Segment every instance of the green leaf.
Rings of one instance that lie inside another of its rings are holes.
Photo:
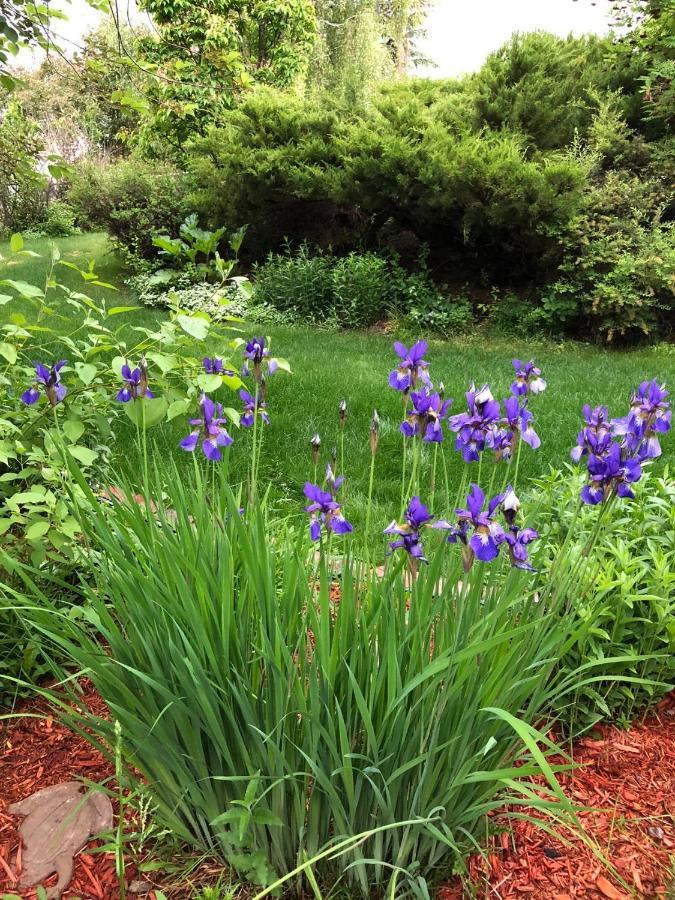
[[[244,384],[241,378],[237,375],[222,375],[222,383],[226,386],[231,390],[236,390]]]
[[[89,386],[97,374],[97,369],[96,365],[77,362],[75,364],[75,368],[80,379],[85,386]]]
[[[98,456],[97,452],[81,445],[75,445],[68,448],[71,455],[80,461],[83,465],[88,466],[94,462]]]
[[[174,401],[169,405],[167,413],[167,420],[170,421],[178,416],[186,414],[190,406],[190,401],[186,399],[180,399],[175,401]]]
[[[109,317],[125,313],[134,311],[134,312],[138,311],[142,308],[138,306],[117,306],[111,308],[107,310],[107,316]]]
[[[10,364],[14,364],[17,359],[17,351],[15,346],[11,344],[4,342],[0,342],[0,355],[4,357]]]
[[[147,354],[147,358],[156,364],[162,373],[162,374],[166,374],[176,368],[178,364],[177,358],[173,355],[159,353],[154,351]]]
[[[10,287],[22,296],[28,299],[36,299],[44,296],[43,290],[34,285],[30,284],[26,282],[9,279],[3,279],[0,283],[0,285]]]
[[[176,321],[183,331],[190,335],[198,340],[204,340],[208,335],[210,324],[208,320],[201,317],[182,314],[176,317]]]
[[[14,299],[12,295],[2,294],[0,294],[0,306],[2,306]]]
[[[49,531],[51,525],[50,521],[40,520],[31,525],[25,532],[25,536],[27,540],[35,540],[41,538]]]
[[[16,233],[11,236],[10,243],[10,249],[12,253],[18,253],[23,249],[24,245],[24,240],[21,234]]]
[[[241,416],[240,412],[233,408],[226,407],[223,409],[223,413],[226,418],[239,428]]]
[[[139,428],[150,428],[160,423],[164,418],[168,409],[168,405],[166,399],[162,397],[154,399],[141,399],[124,404],[125,412],[131,421]]]
[[[204,392],[213,392],[223,385],[223,379],[221,375],[217,374],[201,373],[197,379],[197,384]]]
[[[275,357],[275,360],[277,364],[278,369],[286,372],[291,374],[291,370],[289,362],[283,358]]]
[[[79,419],[68,419],[63,423],[62,428],[64,434],[72,443],[76,443],[84,432],[85,428],[84,424]]]

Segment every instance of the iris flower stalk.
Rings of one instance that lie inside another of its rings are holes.
[[[375,460],[379,437],[379,429],[380,421],[378,413],[376,409],[374,409],[371,421],[370,432],[370,443],[371,457],[369,477],[368,499],[367,506],[365,531],[366,551],[368,553],[368,546],[373,490],[374,480]]]
[[[338,410],[339,429],[340,441],[340,474],[344,474],[344,434],[347,417],[347,403],[346,399],[341,399]]]
[[[317,483],[317,475],[318,465],[320,458],[321,438],[318,432],[313,435],[310,441],[311,454],[313,465],[313,482]]]

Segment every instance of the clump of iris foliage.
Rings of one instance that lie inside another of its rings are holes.
[[[500,404],[487,385],[469,387],[465,411],[435,383],[424,340],[407,347],[397,341],[389,385],[401,397],[401,502],[381,540],[387,544],[384,568],[377,568],[370,514],[362,534],[349,522],[349,468],[342,446],[333,448],[321,483],[321,436],[310,442],[315,477],[304,486],[307,527],[274,511],[259,476],[267,424],[274,413],[274,375],[288,365],[272,356],[265,337],[243,342],[243,364],[206,356],[201,367],[209,378],[241,378],[242,412],[225,410],[202,389],[180,447],[193,455],[194,468],[188,477],[146,440],[145,409],[152,409],[146,363],[122,367],[118,401],[136,407],[141,469],[102,504],[62,441],[63,491],[70,496],[83,538],[82,578],[75,588],[53,576],[50,584],[68,590],[73,606],[55,605],[35,569],[5,557],[16,587],[5,590],[18,614],[40,638],[61,686],[52,695],[64,718],[109,752],[113,745],[145,779],[160,822],[191,845],[221,857],[244,877],[269,888],[286,881],[296,889],[345,883],[354,893],[427,896],[429,887],[479,845],[488,812],[508,805],[516,816],[528,808],[547,809],[565,825],[574,825],[574,813],[558,786],[549,756],[558,749],[535,725],[605,675],[601,658],[559,668],[587,638],[594,625],[572,614],[576,599],[591,590],[596,576],[595,551],[609,520],[627,502],[672,424],[667,390],[654,379],[638,386],[625,416],[612,419],[605,409],[587,410],[573,455],[587,470],[573,516],[566,522],[554,558],[539,566],[540,524],[517,495],[520,454],[537,450],[536,409],[548,385],[534,362],[514,361],[513,393]],[[60,365],[40,365],[22,400],[51,408],[56,422],[67,395]],[[110,709],[111,721],[74,709],[73,669],[90,677]],[[461,482],[450,484],[441,447],[451,438],[466,464]],[[374,410],[370,426],[369,509],[377,476],[380,418]],[[241,442],[250,464],[244,484],[229,483],[229,458]],[[227,429],[235,419],[250,432],[246,443]],[[596,511],[590,528],[578,528],[582,507]],[[348,400],[337,410],[341,436],[348,414]],[[484,457],[499,460],[482,479]]]

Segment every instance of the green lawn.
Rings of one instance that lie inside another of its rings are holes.
[[[369,425],[373,408],[377,408],[383,421],[377,463],[375,523],[384,523],[396,515],[400,488],[400,397],[387,386],[387,376],[395,361],[391,335],[325,331],[312,328],[264,328],[271,335],[274,351],[291,362],[293,375],[281,374],[270,380],[269,408],[272,424],[266,431],[261,473],[282,508],[297,512],[304,480],[312,475],[309,440],[318,430],[325,452],[338,440],[338,403],[346,397],[350,409],[345,433],[346,513],[359,521],[364,513],[369,463]],[[675,384],[675,346],[663,345],[626,352],[611,351],[581,344],[489,339],[480,332],[470,337],[430,342],[428,355],[434,382],[444,381],[447,397],[455,397],[452,412],[464,411],[464,394],[470,382],[489,382],[497,399],[507,396],[512,378],[511,357],[536,358],[550,387],[530,404],[543,445],[537,453],[523,447],[520,484],[525,476],[539,475],[567,461],[579,427],[582,404],[606,403],[614,415],[624,414],[632,388],[644,379],[655,377]],[[58,240],[63,258],[84,262],[96,256],[100,278],[120,286],[114,305],[134,303],[122,284],[123,272],[104,235],[84,235]],[[176,443],[189,430],[179,421],[153,431],[160,452],[172,452],[184,458]],[[11,277],[32,281],[43,281],[47,265],[46,258],[25,261],[14,267]],[[242,475],[248,463],[249,433],[236,433],[232,456],[233,474]],[[452,484],[460,478],[464,464],[454,450],[454,435],[449,434],[443,446]],[[129,315],[134,325],[154,323],[163,314],[153,309]],[[122,431],[116,459],[129,460],[129,432]],[[78,274],[63,268],[59,277],[72,286],[81,285]],[[68,328],[68,310],[51,300],[63,328]],[[36,239],[27,246],[48,257],[48,241]],[[16,302],[0,307],[0,323],[18,309]],[[36,347],[36,356],[49,357],[54,349],[46,344]],[[481,481],[488,482],[490,465],[485,464]],[[477,477],[478,465],[473,463],[470,475]],[[663,442],[672,444],[672,435]]]

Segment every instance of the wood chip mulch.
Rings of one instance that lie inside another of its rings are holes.
[[[579,837],[558,828],[567,843],[562,842],[531,823],[502,816],[494,819],[505,830],[493,836],[487,857],[473,856],[469,866],[470,876],[463,885],[457,881],[441,889],[439,900],[453,900],[466,896],[496,900],[571,900],[576,897],[597,900],[625,900],[629,898],[675,898],[675,694],[668,695],[649,716],[626,731],[610,726],[597,726],[592,736],[577,741],[571,752],[577,768],[557,777],[567,797],[579,807],[593,807],[592,811],[577,814],[588,840],[595,844],[595,851]],[[598,851],[610,863],[607,867],[597,855]],[[538,812],[528,811],[535,818],[542,818]]]
[[[600,725],[591,736],[576,742],[572,753],[578,768],[558,776],[565,793],[577,806],[594,808],[578,815],[588,838],[611,864],[608,868],[579,836],[565,832],[566,844],[526,821],[495,817],[495,831],[486,857],[474,856],[469,863],[470,876],[463,884],[456,880],[439,890],[438,900],[458,900],[462,897],[545,900],[652,898],[675,899],[675,693],[662,701],[653,713],[627,731]],[[113,786],[111,765],[83,739],[51,719],[47,703],[39,701],[22,710],[27,714],[13,720],[0,733],[0,892],[35,900],[35,889],[21,893],[16,888],[21,867],[21,849],[17,829],[20,819],[7,813],[7,806],[45,787],[69,780],[84,779]],[[74,878],[63,900],[112,900],[119,897],[113,854],[93,852],[100,845],[93,841],[76,857]],[[105,714],[105,706],[90,684],[84,681],[82,702],[99,715]],[[127,873],[129,879],[135,875],[132,867]],[[143,897],[153,900],[152,890]]]
[[[68,781],[84,780],[106,785],[109,789],[114,787],[114,768],[83,738],[53,720],[47,701],[37,701],[21,709],[26,714],[0,725],[0,892],[31,900],[36,897],[35,889],[20,892],[17,887],[21,870],[21,847],[17,829],[22,818],[7,814],[7,807],[45,787]],[[95,853],[101,842],[92,841],[75,859],[74,875],[69,887],[63,895],[63,900],[91,900],[112,900],[119,897],[113,853]],[[90,683],[83,681],[81,685],[83,691],[81,704],[99,715],[106,715],[105,705]],[[47,889],[57,882],[55,875],[43,884]]]

